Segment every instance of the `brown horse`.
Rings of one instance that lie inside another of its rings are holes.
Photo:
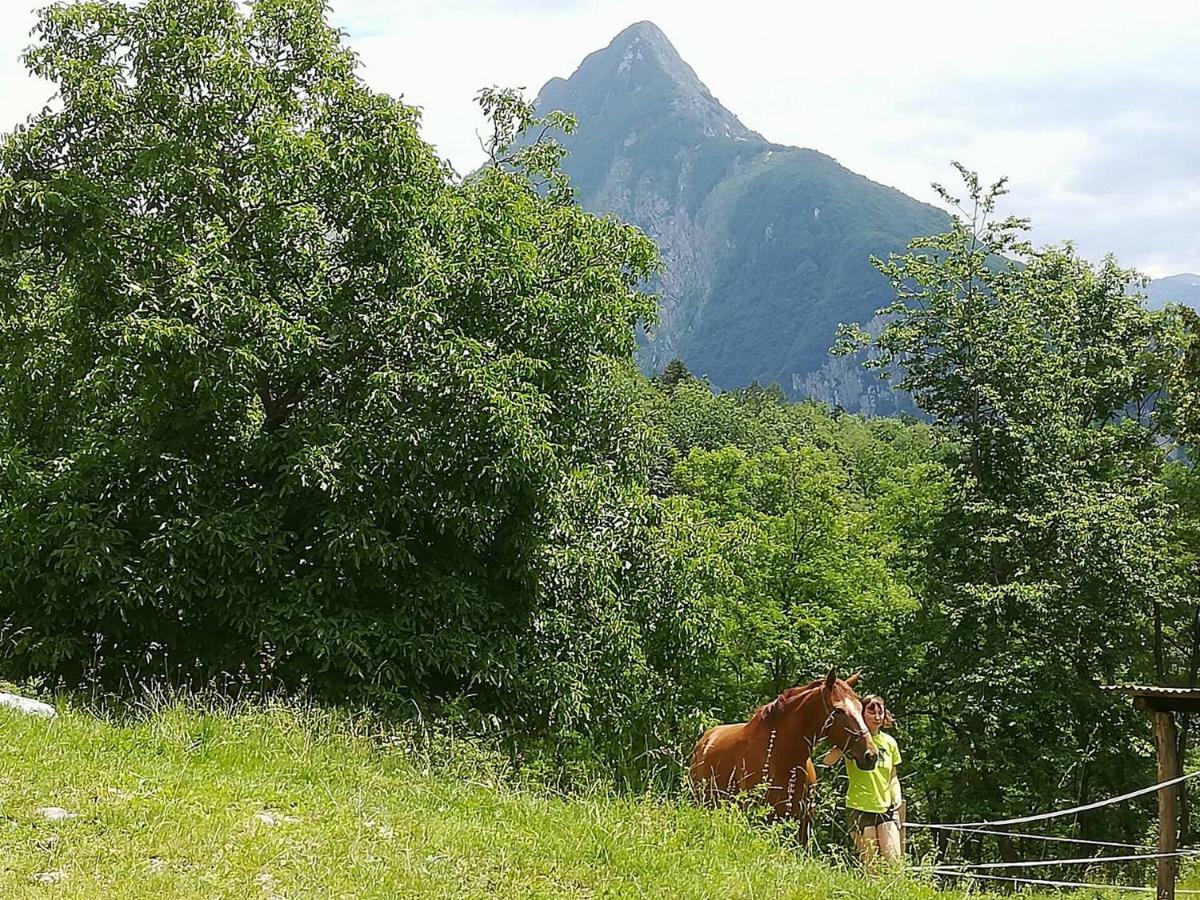
[[[812,758],[815,745],[825,737],[866,771],[874,768],[878,753],[862,716],[862,706],[852,686],[858,682],[858,674],[841,681],[832,668],[825,678],[783,691],[772,701],[757,709],[748,722],[715,726],[704,733],[693,749],[689,774],[696,797],[710,802],[729,799],[757,788],[762,792],[748,799],[767,806],[773,818],[789,818],[797,820],[801,842],[807,839],[810,813],[806,802],[809,786],[817,780]]]

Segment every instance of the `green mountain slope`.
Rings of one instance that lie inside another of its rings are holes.
[[[643,343],[640,360],[647,371],[657,370],[675,356],[722,389],[777,380],[791,396],[812,396],[856,410],[890,412],[897,399],[864,378],[852,362],[826,356],[839,322],[866,321],[891,298],[886,282],[869,264],[868,257],[902,249],[911,236],[943,230],[947,214],[854,173],[820,152],[775,144],[750,129],[716,100],[655,25],[643,21],[627,28],[606,48],[589,55],[569,79],[552,79],[537,96],[539,110],[564,109],[579,117],[579,130],[565,141],[570,153],[564,165],[586,209],[613,213],[638,225],[659,242],[666,266],[656,287],[662,298],[662,322]]]

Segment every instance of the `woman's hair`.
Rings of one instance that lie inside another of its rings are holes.
[[[882,706],[883,712],[881,727],[888,728],[892,727],[895,721],[894,717],[882,696],[877,694],[870,694],[862,697],[861,701],[864,711],[868,706],[875,705]]]

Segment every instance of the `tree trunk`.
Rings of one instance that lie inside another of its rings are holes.
[[[1165,667],[1163,637],[1163,630],[1161,605],[1155,600],[1152,604],[1154,633],[1153,650],[1157,683],[1161,685],[1165,683]]]

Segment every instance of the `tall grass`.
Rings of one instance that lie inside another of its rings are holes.
[[[908,900],[963,897],[901,875],[866,877],[849,865],[807,858],[775,833],[731,810],[701,810],[678,800],[656,795],[629,796],[598,789],[566,795],[514,779],[505,756],[473,741],[411,723],[398,735],[368,718],[291,705],[246,706],[175,701],[153,704],[136,714],[107,719],[60,703],[60,718],[49,723],[0,710],[0,897],[659,897],[870,898]],[[49,807],[64,810],[68,818],[53,820]]]

